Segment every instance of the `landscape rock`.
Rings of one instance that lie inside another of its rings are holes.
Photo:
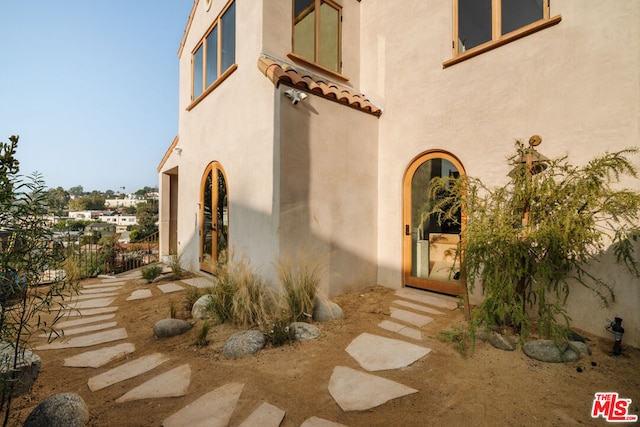
[[[159,338],[164,338],[171,337],[182,334],[191,329],[192,325],[191,323],[185,320],[172,318],[168,318],[157,321],[153,327],[154,335]]]
[[[223,348],[223,352],[227,357],[236,358],[255,353],[264,347],[266,343],[266,338],[262,332],[255,330],[248,330],[239,332],[231,336],[225,343]]]
[[[304,322],[293,322],[290,326],[294,333],[295,339],[299,340],[308,339],[317,339],[320,335],[320,330],[317,326]]]
[[[514,339],[510,336],[501,334],[497,332],[493,331],[489,338],[489,342],[495,347],[502,350],[509,351],[514,351],[516,348],[516,343]]]
[[[60,393],[51,396],[40,403],[29,415],[24,424],[24,427],[81,427],[86,426],[89,420],[89,412],[85,403],[81,397],[74,393]]]
[[[574,341],[585,342],[585,339],[580,335],[574,331],[570,331],[568,335],[568,340],[570,341]]]
[[[209,310],[206,309],[214,299],[214,295],[210,294],[206,294],[202,296],[193,304],[191,312],[193,318],[201,320],[215,318],[214,314]]]
[[[314,307],[313,318],[316,321],[320,322],[324,322],[340,318],[344,316],[343,312],[339,305],[327,299],[323,298],[316,298]]]
[[[18,348],[18,362],[14,372],[13,366],[14,364],[14,346],[6,342],[0,344],[0,373],[3,383],[10,378],[14,378],[18,380],[13,387],[12,396],[18,396],[29,392],[30,388],[38,377],[41,365],[41,360],[39,356],[32,352],[26,349]]]
[[[171,272],[164,273],[152,280],[152,283],[159,283],[165,281],[171,281],[176,280],[178,279],[174,273],[170,271]]]
[[[583,342],[575,341],[557,343],[552,340],[536,340],[527,342],[523,346],[523,350],[526,355],[534,359],[546,362],[557,363],[576,361],[580,359],[580,353],[589,354],[589,350]]]

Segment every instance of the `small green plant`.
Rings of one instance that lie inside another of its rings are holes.
[[[201,347],[208,345],[208,340],[207,336],[209,331],[211,327],[211,323],[207,321],[202,324],[202,325],[200,329],[199,329],[194,342],[194,345]]]
[[[183,266],[182,265],[181,255],[175,254],[171,254],[169,258],[169,267],[172,271],[176,278],[179,279],[183,277],[185,272],[185,270]]]
[[[191,312],[192,309],[195,303],[201,296],[201,292],[199,288],[194,287],[188,289],[185,295],[183,302],[183,307],[187,312]]]
[[[170,318],[176,318],[176,310],[175,303],[172,301],[171,300],[169,309],[170,313]]]
[[[292,321],[303,321],[308,322],[313,311],[316,297],[321,279],[322,261],[310,262],[302,262],[295,264],[289,259],[278,259],[276,264],[280,281],[282,285],[282,303],[285,309],[289,312]]]
[[[150,283],[161,274],[163,269],[162,265],[156,263],[152,263],[147,266],[143,267],[141,271],[143,279],[147,280]]]
[[[278,318],[280,319],[267,323],[268,329],[263,331],[266,337],[268,343],[274,347],[278,347],[286,344],[290,344],[296,340],[295,335],[295,331],[290,326],[289,320],[286,318]]]
[[[469,346],[469,343],[471,339],[469,333],[461,328],[460,326],[456,325],[450,330],[444,330],[440,331],[438,335],[438,339],[442,342],[446,342],[451,343],[456,350],[464,357],[466,357]]]

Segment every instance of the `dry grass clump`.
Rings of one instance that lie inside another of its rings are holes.
[[[321,278],[322,262],[309,263],[278,260],[276,264],[282,287],[279,293],[275,292],[273,287],[254,271],[246,260],[236,261],[232,258],[227,264],[217,269],[215,285],[204,292],[213,296],[206,309],[221,323],[230,323],[239,327],[258,327],[265,335],[272,346],[278,346],[295,341],[294,331],[288,326],[295,321],[311,321],[315,302]],[[198,345],[204,345],[203,331]]]

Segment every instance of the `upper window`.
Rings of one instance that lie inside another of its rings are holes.
[[[236,25],[235,8],[235,2],[231,2],[218,17],[203,38],[194,51],[192,60],[193,72],[192,101],[214,88],[217,83],[223,79],[235,63],[235,29]]]
[[[549,0],[454,0],[454,38],[453,42],[454,56],[470,57],[477,53],[480,53],[560,22],[560,15],[550,19]],[[445,66],[459,61],[453,60],[445,62]]]
[[[341,61],[340,56],[341,20],[341,10],[340,6],[328,0],[293,0],[294,15],[293,24],[293,53],[322,67],[335,72],[340,72]]]

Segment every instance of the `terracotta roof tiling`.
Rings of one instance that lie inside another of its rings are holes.
[[[276,87],[283,84],[297,88],[373,115],[380,116],[382,113],[382,109],[374,104],[362,94],[357,92],[350,88],[339,85],[322,77],[312,73],[299,67],[294,66],[282,60],[270,56],[263,53],[258,60],[258,67],[263,74],[273,82]]]

